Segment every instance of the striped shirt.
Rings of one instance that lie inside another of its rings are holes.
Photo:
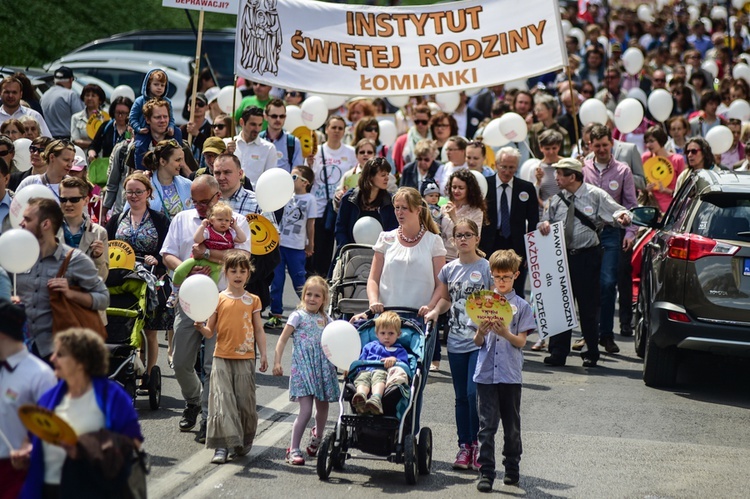
[[[616,221],[617,217],[624,213],[630,214],[628,210],[614,201],[612,197],[603,190],[593,185],[583,183],[575,193],[574,203],[576,208],[589,219],[599,230],[605,224],[619,225]],[[597,233],[575,218],[574,222],[572,243],[568,244],[568,250],[588,248],[599,245],[599,238]],[[568,208],[558,195],[554,195],[547,202],[540,223],[546,221],[553,223],[566,220]],[[572,194],[567,191],[561,191],[568,201]]]

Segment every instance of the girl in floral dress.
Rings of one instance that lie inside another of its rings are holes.
[[[294,465],[302,465],[306,462],[300,448],[301,439],[312,415],[313,403],[316,409],[315,424],[311,431],[311,438],[306,450],[310,457],[316,456],[326,424],[330,402],[336,401],[340,396],[336,369],[325,356],[321,344],[322,332],[331,319],[325,313],[329,299],[329,289],[325,280],[318,276],[312,276],[306,282],[302,291],[302,300],[298,308],[289,317],[276,346],[273,374],[277,376],[284,375],[281,362],[286,344],[290,336],[293,338],[293,349],[289,387],[290,400],[299,402],[300,406],[299,414],[294,423],[290,447],[286,453],[286,461]]]

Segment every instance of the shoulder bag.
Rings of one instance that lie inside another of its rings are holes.
[[[69,299],[61,291],[52,291],[50,294],[50,305],[52,313],[52,330],[53,334],[63,331],[70,328],[87,328],[92,330],[106,340],[107,336],[107,332],[97,311],[85,307]],[[62,264],[57,274],[57,278],[64,278],[67,271],[68,266],[73,254],[73,249],[67,255]],[[73,286],[69,288],[78,291],[82,291],[81,287]]]

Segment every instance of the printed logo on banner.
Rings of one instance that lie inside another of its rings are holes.
[[[241,63],[244,68],[261,75],[267,72],[278,76],[278,64],[282,43],[282,32],[278,13],[276,8],[277,0],[247,0],[244,6],[241,19],[241,38],[242,48]]]

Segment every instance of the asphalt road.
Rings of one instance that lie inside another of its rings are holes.
[[[585,370],[577,356],[571,356],[566,367],[550,368],[541,363],[545,354],[530,351],[532,336],[525,351],[522,415],[523,452],[519,487],[509,487],[496,480],[494,493],[522,497],[622,498],[747,497],[750,472],[749,370],[744,360],[697,356],[688,357],[681,368],[678,387],[672,391],[647,388],[641,380],[642,362],[635,356],[631,338],[616,338],[622,354],[603,356],[598,368]],[[334,470],[328,482],[318,480],[313,457],[303,467],[293,467],[283,461],[298,406],[287,399],[288,378],[259,373],[256,378],[260,427],[251,454],[219,466],[210,464],[212,452],[195,442],[196,431],[181,433],[177,427],[184,405],[176,382],[166,362],[166,343],[162,341],[160,363],[164,373],[162,409],[150,412],[146,398],[136,401],[153,467],[149,480],[150,497],[257,497],[364,498],[406,494],[410,497],[475,497],[476,472],[451,470],[457,448],[451,379],[444,345],[441,371],[429,377],[421,423],[432,428],[434,444],[432,473],[413,486],[405,485],[403,465],[353,456],[342,472]],[[269,364],[280,330],[271,330],[269,336]],[[330,429],[338,413],[338,404],[330,405]],[[297,299],[289,292],[285,298],[290,311]],[[284,367],[288,373],[291,351],[286,351]]]

